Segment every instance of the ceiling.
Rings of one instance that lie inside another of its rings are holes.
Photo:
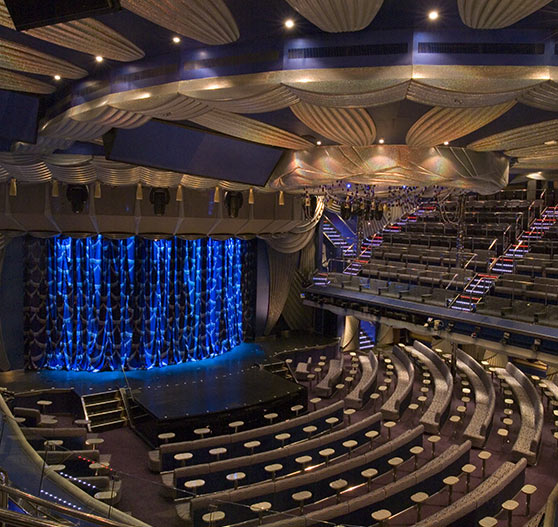
[[[506,184],[510,160],[512,173],[552,172],[558,169],[558,38],[554,29],[558,20],[558,0],[221,0],[121,0],[121,12],[22,32],[14,31],[6,7],[0,2],[0,180],[33,183],[52,181],[119,186],[137,185],[200,188],[216,186],[246,191],[253,186],[258,192],[299,191],[340,179],[376,184],[408,184],[411,172],[413,184],[441,184],[487,193]],[[295,26],[288,30],[283,23],[290,18]],[[435,9],[439,16],[435,21],[427,16]]]

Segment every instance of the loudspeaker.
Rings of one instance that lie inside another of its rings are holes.
[[[5,0],[5,4],[8,10],[16,29],[20,31],[69,21],[82,18],[90,17],[120,10],[120,5],[119,0]]]

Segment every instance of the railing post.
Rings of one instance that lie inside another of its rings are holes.
[[[8,494],[3,488],[0,492],[0,509],[8,509],[9,498]],[[9,482],[8,474],[2,469],[0,469],[0,484],[4,486],[8,486]],[[6,527],[5,522],[0,522],[0,527]]]

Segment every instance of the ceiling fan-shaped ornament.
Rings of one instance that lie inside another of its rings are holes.
[[[497,106],[473,108],[450,108],[434,107],[425,114],[412,126],[407,134],[406,141],[410,146],[422,147],[439,145],[464,136],[478,129],[499,117],[516,104],[514,100]]]
[[[519,98],[519,102],[534,107],[550,111],[558,111],[558,83],[554,81],[547,81],[534,87],[523,94]]]
[[[122,7],[158,25],[184,36],[209,45],[220,45],[235,42],[240,36],[236,21],[223,0],[121,0]]]
[[[460,16],[464,24],[475,29],[498,29],[507,27],[530,15],[551,2],[553,0],[458,0],[458,7]]]
[[[295,116],[310,128],[321,135],[343,145],[366,146],[373,143],[376,135],[376,127],[371,117],[364,108],[333,108],[308,104],[302,102],[290,107]]]
[[[49,84],[9,70],[1,69],[0,67],[0,89],[11,90],[39,94],[48,94],[55,91],[55,87]]]
[[[332,33],[358,31],[363,29],[370,24],[383,4],[383,0],[286,0],[289,4],[305,18],[324,31]]]
[[[104,24],[92,18],[85,18],[24,31],[24,33],[47,42],[78,51],[91,55],[98,55],[108,59],[125,62],[138,60],[144,57],[144,52],[117,32]],[[4,1],[0,0],[0,25],[14,29],[14,26]]]

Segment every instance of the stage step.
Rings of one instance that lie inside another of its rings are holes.
[[[90,420],[90,430],[94,431],[125,426],[128,421],[125,410],[120,391],[109,391],[89,395],[85,395],[81,397],[85,418]]]

